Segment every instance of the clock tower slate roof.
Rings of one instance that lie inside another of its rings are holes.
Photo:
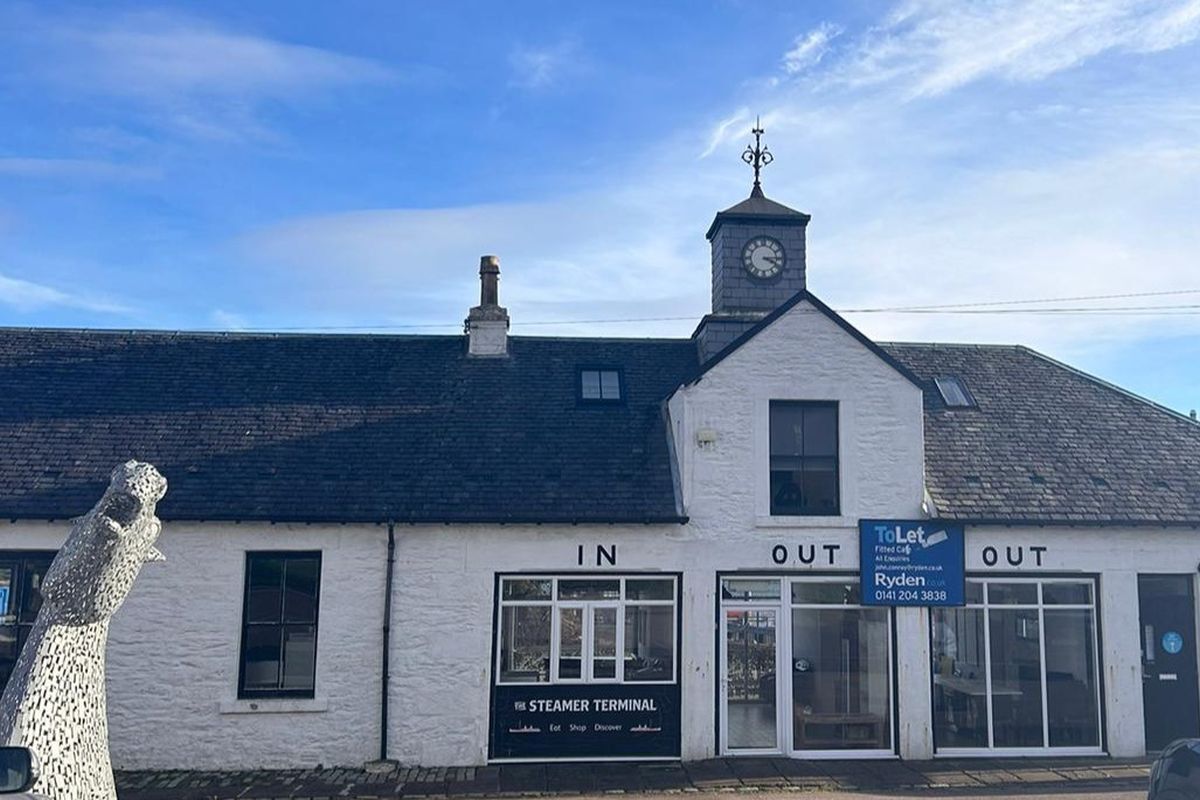
[[[706,238],[711,241],[718,228],[725,222],[769,222],[775,225],[792,225],[805,226],[811,218],[809,215],[784,205],[765,196],[757,186],[748,198],[718,213],[706,234]]]

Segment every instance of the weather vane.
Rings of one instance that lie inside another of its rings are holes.
[[[761,137],[764,132],[761,126],[760,118],[756,116],[756,124],[752,130],[755,140],[753,148],[748,145],[742,155],[742,160],[754,169],[754,182],[751,196],[763,196],[760,180],[760,172],[762,168],[772,163],[773,157],[768,148],[761,144]]]

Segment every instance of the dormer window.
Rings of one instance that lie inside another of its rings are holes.
[[[618,403],[622,401],[624,396],[624,389],[621,369],[614,367],[588,367],[579,369],[579,398],[582,403]]]
[[[976,407],[975,401],[962,380],[955,376],[941,376],[935,378],[935,383],[946,406],[950,408],[972,408]]]

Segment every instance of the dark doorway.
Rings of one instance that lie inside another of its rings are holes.
[[[1159,751],[1176,739],[1200,735],[1200,692],[1198,688],[1195,614],[1192,575],[1138,575],[1146,746],[1148,751]]]

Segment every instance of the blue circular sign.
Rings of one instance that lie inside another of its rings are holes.
[[[1174,631],[1169,631],[1162,636],[1162,646],[1165,651],[1170,654],[1178,654],[1183,649],[1183,637],[1178,633]]]

